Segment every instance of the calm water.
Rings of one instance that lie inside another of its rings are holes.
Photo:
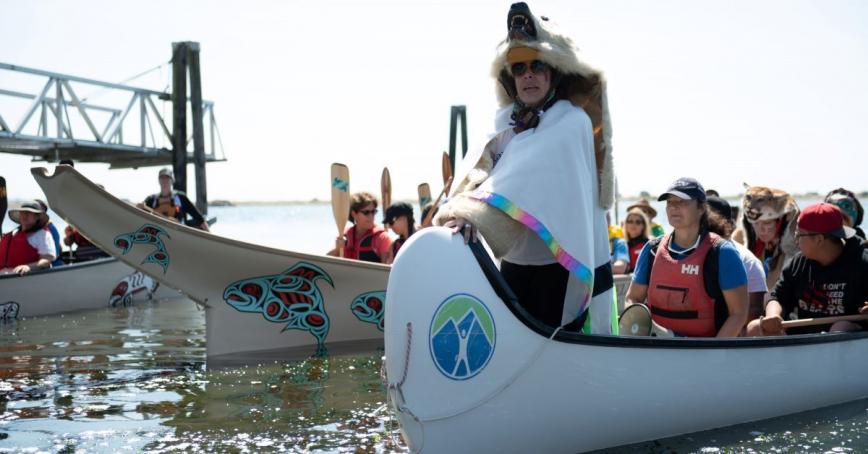
[[[385,406],[385,396],[379,376],[382,347],[351,354],[334,354],[325,358],[225,366],[206,365],[204,315],[191,300],[182,299],[139,303],[129,308],[108,309],[21,320],[0,325],[0,452],[404,452],[395,424]],[[859,401],[837,407],[756,423],[605,451],[617,453],[634,452],[678,453],[693,452],[868,452],[868,401]],[[210,215],[219,217],[214,233],[266,245],[315,253],[329,249],[336,234],[329,205],[301,206],[212,208]],[[655,415],[625,415],[625,421],[647,418]]]

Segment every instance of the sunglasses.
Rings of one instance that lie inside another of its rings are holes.
[[[378,209],[370,209],[368,210],[359,210],[359,213],[368,216],[374,215],[378,213]]]
[[[539,74],[543,72],[547,66],[545,63],[539,60],[534,60],[529,64],[526,62],[522,62],[516,63],[511,66],[511,70],[514,77],[518,77],[523,75],[529,69],[535,74]]]

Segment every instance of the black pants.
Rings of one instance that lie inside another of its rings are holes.
[[[569,276],[569,272],[558,263],[546,265],[518,265],[505,261],[501,261],[501,273],[506,281],[517,297],[519,302],[531,315],[547,325],[557,327],[561,325],[562,314]]]

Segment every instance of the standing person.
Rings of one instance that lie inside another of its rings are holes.
[[[744,265],[748,280],[749,310],[749,320],[762,315],[765,300],[768,290],[765,271],[762,263],[753,253],[740,243],[730,242],[736,249]],[[724,199],[717,197],[707,197],[707,203],[711,214],[715,215],[715,222],[709,222],[709,230],[729,241],[734,230],[734,224],[731,205]]]
[[[205,231],[210,231],[208,224],[202,215],[195,206],[189,199],[183,191],[175,191],[172,187],[174,180],[173,172],[168,168],[164,168],[159,171],[158,176],[160,188],[160,192],[155,194],[149,195],[141,205],[145,206],[150,209],[163,216],[175,220],[180,223],[198,228]]]
[[[805,208],[799,215],[796,235],[799,251],[785,266],[766,306],[764,315],[748,323],[748,336],[816,333],[827,329],[831,332],[854,331],[864,329],[865,324],[846,321],[839,321],[829,326],[809,326],[783,330],[782,321],[794,312],[798,318],[819,318],[868,312],[868,252],[855,237],[855,231],[844,224],[844,216],[836,206],[828,203],[818,203]]]
[[[860,227],[863,221],[864,210],[858,198],[853,192],[843,188],[838,188],[829,192],[824,199],[824,202],[836,205],[842,212],[845,216],[845,224],[855,230],[855,235],[864,242],[866,238],[865,232]]]
[[[377,206],[377,200],[374,195],[368,192],[352,193],[349,219],[353,224],[346,229],[345,234],[336,239],[336,247],[327,254],[333,256],[338,256],[339,249],[344,248],[344,258],[379,263],[387,263],[391,249],[391,239],[383,228],[375,224],[375,217],[378,211]]]
[[[652,207],[647,199],[642,198],[637,202],[627,208],[628,212],[635,209],[641,209],[647,216],[650,223],[651,237],[659,237],[664,234],[664,230],[662,226],[654,221],[658,211]]]
[[[627,305],[647,302],[654,321],[679,336],[696,337],[735,337],[740,335],[747,321],[748,307],[747,276],[741,260],[734,246],[709,230],[709,213],[704,188],[693,178],[680,178],[657,200],[666,202],[666,213],[673,232],[647,243],[640,254],[626,298]]]
[[[415,221],[412,206],[404,202],[396,202],[387,208],[384,217],[383,223],[389,227],[399,238],[393,241],[387,263],[392,263],[402,245],[406,242],[409,237],[415,233],[416,229]]]
[[[10,209],[7,214],[13,222],[20,224],[18,228],[0,237],[0,273],[14,273],[22,275],[38,269],[47,269],[56,258],[54,242],[48,229],[39,215],[44,214],[42,207],[36,200],[22,203]]]
[[[732,240],[745,246],[758,258],[763,262],[766,273],[767,288],[773,288],[786,261],[798,251],[794,235],[799,209],[793,197],[785,191],[766,187],[745,185],[746,190],[742,202],[741,218],[733,235]]]
[[[639,208],[634,208],[629,210],[623,223],[623,230],[628,249],[629,259],[629,264],[626,273],[632,273],[638,261],[639,255],[644,246],[652,237],[649,218],[643,210]]]
[[[507,18],[508,36],[499,48],[492,67],[501,108],[496,115],[496,132],[485,145],[467,155],[463,168],[472,170],[458,173],[449,201],[440,208],[435,223],[465,234],[465,241],[475,240],[477,233],[482,233],[496,257],[501,257],[501,273],[523,307],[535,318],[552,327],[580,328],[586,332],[610,334],[617,329],[613,307],[613,282],[607,237],[605,213],[614,203],[614,183],[611,154],[611,132],[604,77],[583,60],[570,39],[553,31],[550,24],[533,15],[525,3],[512,4]]]

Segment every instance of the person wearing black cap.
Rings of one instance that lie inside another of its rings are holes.
[[[45,212],[41,204],[34,200],[18,204],[8,211],[8,215],[11,220],[19,225],[18,229],[0,237],[0,274],[7,273],[26,274],[38,269],[47,269],[56,258],[55,246],[52,237],[41,216]]]
[[[744,266],[734,246],[708,230],[708,208],[705,191],[699,182],[691,178],[682,178],[675,181],[657,200],[666,202],[666,213],[673,232],[648,242],[641,252],[626,299],[628,305],[647,303],[655,322],[681,336],[696,337],[737,337],[747,323],[748,305],[747,278]]]
[[[168,168],[164,168],[159,171],[158,176],[160,187],[160,192],[148,196],[140,207],[144,206],[161,215],[183,224],[198,228],[205,231],[210,231],[208,224],[200,212],[189,199],[183,191],[175,191],[172,187],[174,180],[173,171]]]
[[[762,262],[748,249],[742,244],[730,241],[737,251],[744,265],[748,280],[749,304],[749,320],[762,314],[766,295],[768,291],[766,280],[766,274]],[[709,209],[709,230],[723,238],[729,240],[735,228],[732,207],[726,200],[715,196],[708,196],[707,201]]]
[[[404,202],[396,202],[388,207],[384,215],[383,224],[389,226],[393,232],[400,237],[392,242],[390,257],[388,259],[386,263],[391,264],[396,256],[400,248],[409,237],[415,233],[416,229],[415,221],[412,206]]]
[[[827,329],[831,332],[853,331],[864,329],[864,324],[845,321],[839,321],[829,326],[820,325],[783,329],[782,321],[795,311],[797,318],[820,318],[868,312],[868,252],[855,235],[855,231],[845,224],[845,217],[837,206],[827,203],[818,203],[807,207],[799,214],[795,236],[800,251],[785,265],[766,305],[764,315],[750,322],[747,331],[749,336],[817,333]]]

